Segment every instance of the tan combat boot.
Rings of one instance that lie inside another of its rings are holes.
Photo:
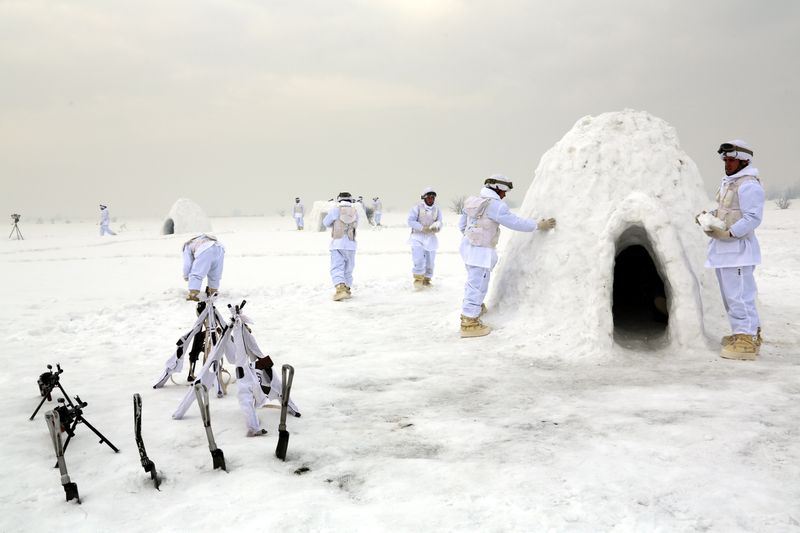
[[[756,343],[756,336],[745,334],[733,334],[728,344],[723,345],[720,355],[722,358],[740,360],[755,360],[758,353],[758,346]]]
[[[187,301],[199,301],[199,295],[200,291],[198,290],[189,290],[188,294],[186,298]]]
[[[419,290],[423,288],[424,284],[424,276],[422,275],[414,274],[413,276],[414,282],[413,280],[413,285],[414,289]]]
[[[460,334],[462,338],[475,337],[479,337],[487,335],[491,332],[491,328],[483,323],[478,318],[468,317],[461,314],[461,329]]]
[[[335,286],[336,291],[333,297],[333,301],[339,301],[349,297],[349,295],[346,289],[346,285],[344,283],[340,283]]]
[[[350,299],[352,296],[351,287],[350,287],[345,284],[345,286],[344,288],[346,292],[344,299]]]
[[[762,343],[763,343],[763,339],[761,333],[761,327],[758,327],[757,330],[755,342],[757,346],[759,351]],[[721,345],[724,346],[730,343],[735,335],[729,335],[727,336],[723,336],[721,340]]]
[[[208,287],[207,286],[205,291],[207,296],[211,296],[218,292],[218,289],[216,288]]]
[[[478,318],[480,318],[485,315],[488,311],[488,310],[487,306],[483,303],[482,302],[480,312]]]
[[[423,280],[423,286],[426,287],[430,287],[432,286],[431,279],[430,277],[424,277]]]

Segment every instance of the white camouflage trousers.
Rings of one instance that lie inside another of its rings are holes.
[[[331,276],[334,286],[340,283],[344,283],[348,287],[352,287],[353,279],[353,274],[356,250],[347,250],[335,249],[330,251],[331,256],[330,271]]]
[[[467,277],[462,308],[462,314],[467,317],[475,318],[479,316],[481,310],[481,306],[487,293],[491,273],[491,269],[481,267],[466,265]]]
[[[733,334],[742,334],[755,335],[760,324],[760,320],[756,307],[757,286],[754,277],[754,266],[717,268],[716,273],[719,283],[723,301],[729,320]]]
[[[432,278],[434,269],[436,251],[426,251],[421,244],[413,244],[411,248],[413,265],[412,273],[416,275],[424,275],[425,277]]]
[[[208,276],[208,286],[214,288],[219,289],[224,263],[224,257],[225,251],[221,246],[213,245],[195,258],[189,274],[188,289],[200,291],[204,277]]]

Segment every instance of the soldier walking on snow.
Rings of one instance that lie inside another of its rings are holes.
[[[485,181],[479,195],[467,198],[459,223],[459,228],[464,236],[460,248],[460,253],[465,263],[467,274],[461,319],[461,337],[476,337],[488,335],[491,331],[490,327],[483,324],[479,318],[487,311],[483,301],[487,293],[491,272],[498,260],[496,249],[501,225],[517,231],[531,232],[537,230],[543,231],[554,229],[556,222],[554,218],[537,220],[520,218],[513,214],[503,200],[507,192],[513,188],[512,182],[502,175],[493,175]]]
[[[304,230],[304,206],[301,202],[301,198],[297,197],[295,199],[295,203],[292,208],[293,218],[295,219],[297,230]]]
[[[110,221],[110,217],[107,206],[99,203],[100,213],[100,236],[103,236],[107,234],[112,235],[118,235],[110,229],[109,225]]]
[[[332,240],[330,246],[331,263],[330,270],[331,277],[336,290],[332,300],[337,301],[351,298],[351,290],[353,279],[353,272],[357,247],[356,238],[356,231],[358,223],[358,213],[353,203],[353,198],[349,192],[341,192],[337,198],[338,205],[332,208],[323,220],[324,227],[332,227]]]
[[[724,163],[725,176],[722,181],[716,197],[719,206],[711,213],[724,223],[724,228],[710,227],[704,231],[710,238],[706,267],[715,269],[725,307],[733,334],[722,338],[721,357],[730,359],[755,360],[762,344],[760,321],[756,306],[757,289],[754,277],[755,266],[761,263],[760,245],[754,231],[762,221],[765,193],[758,177],[760,171],[752,165],[753,151],[744,140],[734,140],[720,145],[718,152]]]
[[[381,226],[382,210],[382,201],[377,196],[373,198],[373,206],[372,204],[373,212],[373,219],[376,226]]]
[[[411,246],[413,266],[412,271],[414,288],[419,289],[430,286],[433,275],[436,251],[438,247],[438,241],[437,234],[442,226],[442,214],[440,209],[435,205],[436,193],[430,186],[422,192],[421,201],[409,211],[407,222],[412,231],[409,241]]]

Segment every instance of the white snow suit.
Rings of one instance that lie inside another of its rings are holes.
[[[331,278],[334,286],[342,282],[348,287],[352,287],[353,275],[357,245],[355,238],[358,224],[358,212],[350,202],[341,201],[339,205],[331,209],[323,220],[324,227],[332,227],[332,240],[329,247],[331,256],[330,269]]]
[[[490,279],[490,274],[498,259],[495,247],[499,237],[499,225],[518,231],[531,232],[537,230],[537,223],[535,219],[523,219],[511,213],[508,207],[493,190],[483,187],[479,197],[470,197],[465,202],[465,209],[459,220],[459,228],[464,236],[461,243],[460,252],[467,271],[467,279],[462,307],[462,314],[467,317],[475,318],[479,316],[482,304],[487,292]]]
[[[426,233],[421,230],[427,227],[432,227],[438,231],[442,226],[442,213],[436,204],[429,206],[423,201],[411,208],[406,222],[411,229],[411,235],[408,242],[411,246],[413,266],[412,273],[416,275],[422,275],[428,278],[432,278],[434,269],[436,252],[438,248],[438,238],[436,233]]]
[[[379,199],[373,201],[373,219],[376,225],[380,225],[382,216],[382,203]]]
[[[201,234],[186,242],[183,247],[183,277],[188,281],[190,290],[200,290],[204,278],[208,277],[208,287],[219,289],[224,263],[225,248],[213,235]]]
[[[297,229],[303,229],[304,225],[304,205],[300,202],[298,202],[293,205],[292,212],[296,223]]]
[[[733,175],[724,177],[717,195],[718,207],[714,215],[725,221],[733,237],[729,240],[710,239],[706,267],[715,268],[724,305],[730,322],[732,333],[755,335],[760,324],[760,320],[756,306],[757,287],[754,277],[755,266],[761,263],[760,247],[754,231],[762,222],[765,194],[758,177],[758,169],[748,166]]]
[[[116,235],[116,233],[111,230],[109,226],[110,222],[110,216],[107,208],[101,208],[100,215],[100,236],[109,235]]]

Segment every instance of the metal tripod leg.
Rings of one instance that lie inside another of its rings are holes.
[[[208,394],[208,389],[203,383],[196,383],[194,386],[195,393],[208,440],[210,452],[212,456],[213,464],[214,469],[220,468],[226,471],[226,467],[224,457],[222,450],[217,447],[211,427],[209,399]]]
[[[45,415],[46,423],[52,439],[57,460],[57,465],[60,471],[62,485],[65,491],[66,501],[74,499],[80,504],[80,499],[77,486],[74,482],[71,482],[67,469],[64,457],[65,446],[62,445],[61,436],[61,427],[60,418],[57,411],[48,411]]]
[[[51,393],[52,395],[52,387],[48,392],[42,399],[36,409],[30,417],[29,420],[33,420],[36,415],[42,406],[45,400],[52,400]],[[69,405],[73,405],[73,404],[69,397],[64,390],[60,383],[56,383],[56,387],[57,386],[61,392],[65,400]]]

